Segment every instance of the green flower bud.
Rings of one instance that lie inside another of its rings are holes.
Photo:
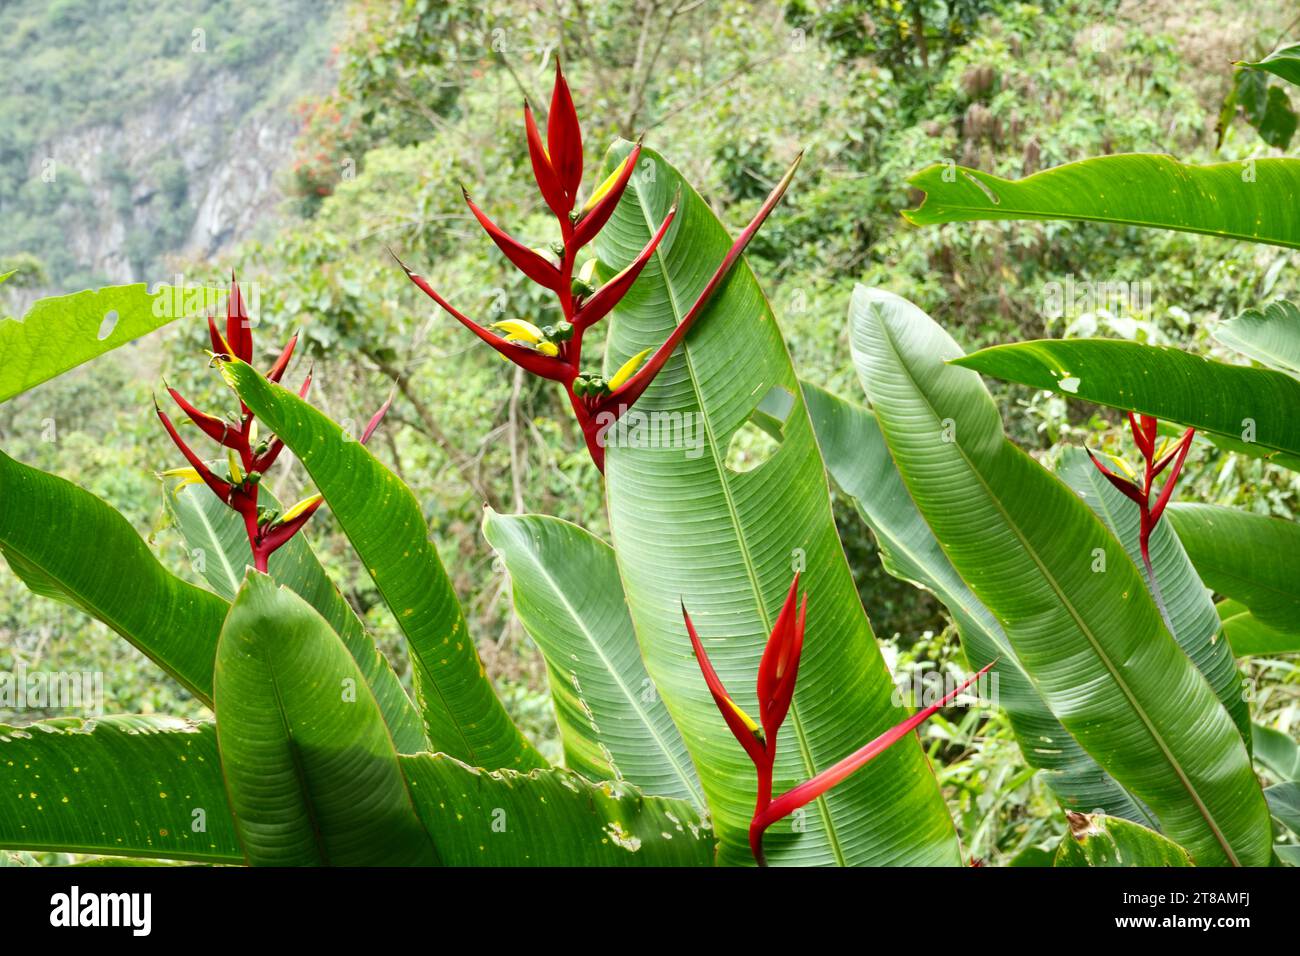
[[[562,321],[554,325],[545,326],[542,330],[544,337],[548,340],[554,342],[562,342],[571,340],[574,333],[574,328],[572,324],[566,321]]]

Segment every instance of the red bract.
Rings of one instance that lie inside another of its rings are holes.
[[[254,415],[241,402],[239,415],[228,420],[200,411],[169,385],[166,390],[177,405],[204,434],[227,449],[228,474],[221,478],[186,444],[168,416],[155,404],[155,410],[168,434],[188,461],[191,468],[164,472],[165,476],[182,476],[187,482],[202,481],[221,501],[242,516],[257,570],[266,572],[270,555],[295,535],[323,502],[317,494],[278,514],[258,506],[261,477],[275,461],[285,445],[277,438],[257,439]],[[240,291],[233,274],[228,298],[226,333],[223,339],[212,316],[207,319],[213,355],[220,359],[236,358],[247,363],[253,355],[253,335]],[[297,335],[291,337],[266,375],[269,380],[277,383],[286,371],[297,342]],[[360,442],[368,441],[392,403],[391,395],[367,425]],[[305,398],[313,378],[310,368],[298,392]]]
[[[584,205],[577,206],[583,171],[583,151],[580,125],[569,89],[558,62],[544,140],[529,103],[524,104],[525,135],[533,174],[540,193],[559,223],[562,242],[557,248],[558,262],[505,232],[464,193],[470,210],[508,260],[524,275],[556,295],[563,321],[542,329],[516,320],[517,329],[501,334],[476,322],[452,306],[422,277],[402,264],[407,276],[445,311],[500,354],[531,373],[563,384],[595,465],[604,471],[603,434],[635,403],[667,361],[786,190],[801,159],[801,152],[748,227],[741,233],[701,293],[660,348],[614,389],[598,376],[581,374],[583,333],[606,316],[627,293],[666,236],[678,208],[675,201],[638,258],[596,290],[574,279],[578,253],[605,227],[635,173],[641,152],[639,141],[609,177],[594,190]]]
[[[1143,477],[1120,475],[1108,469],[1090,449],[1086,449],[1092,462],[1109,482],[1138,506],[1140,515],[1139,532],[1140,552],[1150,585],[1152,595],[1171,634],[1174,630],[1150,557],[1149,547],[1150,537],[1168,504],[1194,437],[1195,429],[1189,426],[1178,440],[1165,449],[1157,448],[1158,419],[1147,415],[1138,416],[1130,411],[1128,418],[1134,442],[1144,460]],[[1172,468],[1153,505],[1150,500],[1155,479],[1172,464]],[[1114,459],[1122,465],[1122,460]]]
[[[933,705],[928,706],[807,781],[773,799],[772,792],[777,733],[791,707],[806,625],[807,596],[796,606],[799,576],[797,572],[775,623],[760,662],[756,685],[759,713],[757,723],[735,703],[713,667],[683,603],[682,610],[686,630],[708,688],[726,724],[754,764],[757,777],[757,800],[749,831],[750,849],[759,865],[766,865],[762,842],[765,831],[776,822],[818,798],[897,742],[961,693],[997,662],[991,662]]]

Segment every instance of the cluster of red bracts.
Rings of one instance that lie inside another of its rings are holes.
[[[225,419],[200,411],[169,385],[167,391],[177,405],[199,430],[227,450],[228,474],[220,477],[180,436],[176,427],[155,401],[155,410],[168,434],[191,466],[162,473],[168,477],[182,477],[185,483],[202,481],[221,501],[242,516],[257,570],[266,572],[270,555],[294,536],[303,527],[324,500],[316,494],[280,513],[258,506],[261,477],[271,468],[284,448],[284,442],[273,435],[259,440],[255,416],[241,401],[239,415]],[[248,364],[253,360],[253,333],[240,290],[232,274],[224,339],[211,315],[207,318],[213,359],[236,358]],[[298,340],[297,334],[291,337],[267,372],[268,380],[279,383],[287,369]],[[360,440],[366,443],[390,406],[391,397],[369,422]],[[297,394],[305,399],[313,377],[309,369]]]
[[[635,403],[665,364],[788,186],[802,153],[731,248],[700,295],[661,347],[634,357],[607,382],[599,375],[581,371],[583,333],[609,314],[634,283],[662,241],[676,213],[676,201],[637,258],[597,288],[592,288],[588,275],[574,279],[579,252],[600,232],[612,215],[637,168],[642,146],[637,143],[614,172],[578,207],[583,170],[583,148],[579,120],[558,60],[544,141],[527,101],[523,110],[527,143],[534,177],[542,197],[558,221],[562,240],[554,249],[554,257],[529,247],[498,227],[465,193],[469,209],[507,259],[529,279],[556,294],[563,321],[541,328],[519,319],[495,324],[502,335],[476,322],[452,306],[422,277],[401,264],[411,280],[449,314],[504,357],[533,374],[560,383],[564,387],[594,463],[604,470],[604,448],[600,440],[606,429]]]
[[[997,662],[991,662],[941,699],[872,740],[863,747],[808,780],[774,799],[772,793],[777,734],[791,707],[800,658],[803,648],[807,607],[806,593],[796,609],[799,576],[797,572],[773,628],[759,664],[756,686],[759,720],[755,721],[733,701],[713,667],[683,603],[684,622],[705,682],[726,724],[755,766],[757,777],[757,800],[749,831],[750,848],[759,866],[766,866],[762,838],[769,827],[830,790],[900,740],[962,692]]]
[[[1144,461],[1143,474],[1139,477],[1118,456],[1108,456],[1125,474],[1117,474],[1105,466],[1091,450],[1087,450],[1093,463],[1111,484],[1138,506],[1140,514],[1139,535],[1140,550],[1154,599],[1171,634],[1173,627],[1150,559],[1149,546],[1150,537],[1170,500],[1193,439],[1195,429],[1189,426],[1177,441],[1167,440],[1157,447],[1158,419],[1147,415],[1138,416],[1130,411],[1128,418],[1133,438]],[[1169,475],[1157,496],[1155,503],[1151,503],[1154,481],[1169,467]]]

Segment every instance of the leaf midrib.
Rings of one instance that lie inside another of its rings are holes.
[[[1219,844],[1233,865],[1240,866],[1240,862],[1196,788],[1142,706],[1121,676],[1093,633],[1042,560],[973,463],[959,442],[952,442],[967,469],[985,492],[986,499],[992,503],[1055,595],[1087,640],[1136,714],[1188,793]],[[941,420],[928,395],[913,376],[884,318],[876,316],[886,342],[914,387],[916,393],[936,422]],[[1027,674],[1037,687],[1037,679],[1026,669]],[[1002,442],[1019,452],[1004,436]],[[1089,512],[1094,520],[1101,521]],[[875,306],[867,306],[874,312]]]

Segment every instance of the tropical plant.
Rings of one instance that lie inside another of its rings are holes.
[[[632,621],[648,612],[646,596],[621,615],[620,573],[644,576],[661,554],[619,556],[571,525],[559,528],[560,552],[539,554],[540,540],[523,527],[554,527],[536,516],[490,517],[485,530],[514,572],[517,604],[558,677],[568,671],[576,699],[554,682],[571,769],[550,767],[511,721],[485,675],[420,508],[409,489],[365,448],[388,403],[357,439],[305,401],[311,372],[296,396],[279,385],[296,351],[292,337],[264,376],[255,370],[251,320],[232,280],[223,332],[207,317],[211,361],[240,402],[229,418],[203,412],[168,385],[168,392],[195,428],[226,451],[224,470],[192,449],[165,412],[157,415],[189,466],[161,472],[167,502],[210,591],[168,573],[112,507],[66,481],[0,457],[0,546],[14,571],[40,596],[67,601],[108,624],[186,686],[216,717],[208,723],[141,717],[48,721],[0,731],[9,794],[0,810],[0,844],[12,848],[254,865],[550,863],[679,865],[749,860],[745,831],[725,811],[746,785],[715,764],[702,774],[699,753],[726,758],[725,725],[684,709],[707,683],[697,670],[687,688],[678,676],[660,704],[642,666]],[[607,179],[585,211],[570,217],[583,170],[576,115],[558,69],[546,145],[525,108],[535,174],[566,240],[559,266],[502,233],[471,207],[510,260],[556,293],[572,335],[550,335],[518,320],[490,333],[454,311],[415,274],[416,283],[505,356],[564,384],[598,466],[637,445],[624,433],[607,441],[588,428],[611,399],[618,422],[669,362],[718,361],[721,339],[682,345],[694,321],[745,322],[759,296],[740,253],[788,185],[793,168],[737,242],[728,241],[705,204],[662,159],[629,143],[614,147]],[[838,550],[820,458],[804,411],[780,408],[787,447],[764,470],[788,459],[797,470],[804,527],[763,529],[732,513],[735,545],[675,555],[692,572],[772,577],[805,544],[819,611],[803,654],[804,619],[780,618],[778,656],[759,676],[779,681],[783,713],[760,709],[771,730],[763,765],[769,793],[775,775],[811,777],[772,804],[757,833],[816,800],[821,824],[797,821],[755,852],[759,861],[958,862],[955,833],[911,730],[957,693],[911,715],[898,703]],[[297,532],[327,503],[408,640],[414,700]],[[673,326],[654,356],[608,378],[579,375],[581,333],[618,306],[615,317],[634,336],[637,319]],[[262,479],[286,448],[315,481],[319,493],[282,512]],[[607,281],[595,289],[572,278],[578,248],[606,237],[605,224],[626,239],[651,229],[633,254],[614,241],[601,253]],[[703,620],[748,631],[748,615],[762,615],[767,597],[754,577],[748,614],[717,615],[716,593],[690,592]],[[709,482],[729,495],[760,476],[732,474],[716,438],[708,437]],[[788,710],[796,713],[799,759],[776,760],[774,732]],[[689,621],[660,631],[686,653],[704,647]],[[778,334],[759,353],[797,390]],[[790,543],[757,559],[745,545],[749,537],[779,533]],[[585,550],[603,589],[560,569]],[[62,369],[20,361],[19,390]],[[640,279],[668,284],[673,295],[649,310]],[[795,673],[802,656],[806,712],[794,711]],[[572,625],[580,625],[589,659],[576,666]],[[734,671],[742,643],[730,642],[719,669]],[[818,773],[848,743],[856,753]],[[697,719],[680,737],[677,711]],[[722,263],[708,273],[684,272],[709,260]],[[82,534],[92,534],[101,553],[87,554]],[[679,200],[683,223],[670,233]],[[844,676],[871,678],[844,688]]]
[[[1300,442],[1292,434],[1300,407],[1295,361],[1300,345],[1295,306],[1282,300],[1219,324],[1214,337],[1258,364],[1228,364],[1167,347],[1104,339],[1049,339],[1001,345],[950,357],[952,365],[1127,412],[1134,437],[1146,462],[1142,478],[1116,476],[1094,455],[1093,462],[1138,509],[1142,558],[1154,596],[1164,613],[1164,604],[1145,542],[1166,505],[1175,533],[1201,580],[1221,598],[1207,634],[1212,642],[1222,634],[1238,656],[1295,651],[1296,582],[1300,577],[1293,540],[1298,533],[1295,523],[1208,504],[1170,504],[1172,484],[1198,429],[1223,452],[1257,457],[1294,471],[1300,462]],[[1300,161],[1285,158],[1189,167],[1165,156],[1119,155],[1080,161],[1012,182],[964,167],[923,169],[911,181],[926,192],[923,204],[906,215],[919,224],[991,219],[1076,220],[1177,230],[1300,248],[1300,233],[1276,197],[1291,194],[1300,179]],[[1295,81],[1288,50],[1246,67]],[[1160,418],[1187,427],[1178,444],[1157,449]],[[1148,504],[1154,476],[1172,463],[1171,476],[1153,507]],[[1270,796],[1269,805],[1279,822],[1288,822],[1281,798]],[[1196,659],[1167,612],[1166,627]],[[1290,856],[1289,847],[1278,846],[1279,855]]]
[[[552,322],[517,315],[484,326],[456,309],[418,273],[405,274],[454,319],[519,368],[561,384],[603,484],[611,543],[556,517],[486,512],[482,531],[509,573],[516,614],[545,657],[566,765],[552,767],[512,720],[484,669],[419,499],[367,446],[392,398],[358,436],[280,384],[296,351],[292,337],[265,375],[255,369],[251,323],[232,280],[224,333],[208,318],[212,363],[239,406],[224,419],[167,390],[196,428],[226,451],[224,468],[192,450],[165,413],[158,416],[190,467],[162,471],[165,499],[207,588],[170,573],[116,510],[76,485],[0,454],[0,552],[34,594],[73,605],[120,633],[210,709],[213,720],[125,716],[0,727],[0,847],[258,865],[454,865],[961,864],[964,854],[932,768],[913,730],[986,673],[1030,767],[1045,778],[1069,822],[1055,865],[1263,865],[1295,855],[1274,841],[1273,820],[1296,827],[1295,744],[1253,724],[1229,640],[1274,647],[1295,639],[1292,523],[1171,499],[1198,432],[1223,446],[1287,464],[1300,459],[1294,427],[1294,309],[1245,314],[1222,336],[1279,369],[1237,367],[1134,343],[1064,340],[1001,346],[968,354],[919,307],[883,289],[855,288],[847,317],[851,363],[870,408],[800,381],[773,313],[742,253],[791,183],[797,159],[736,239],[675,167],[648,146],[617,139],[604,158],[603,183],[579,206],[585,159],[576,109],[558,64],[544,137],[528,103],[523,114],[532,174],[560,232],[553,250],[505,233],[465,195],[473,214],[512,265],[559,302]],[[1075,217],[1145,224],[1300,246],[1300,236],[1262,188],[1300,184],[1292,160],[1260,160],[1240,182],[1235,167],[1188,168],[1163,157],[1118,155],[1013,182],[945,165],[917,176],[928,197],[914,220]],[[861,603],[832,512],[828,473],[875,534],[888,571],[931,590],[951,611],[973,676],[913,707],[897,690]],[[1077,449],[1046,467],[1009,440],[980,370],[1125,410],[1144,468],[1128,478]],[[120,343],[85,340],[98,302],[72,297],[24,328],[0,378],[14,395]],[[405,639],[405,660],[383,654],[299,530],[326,504]],[[285,449],[301,463],[318,493],[283,511],[262,478]],[[128,328],[147,330],[153,300],[139,293],[116,301]],[[583,335],[607,318],[603,368],[582,366]],[[1184,426],[1180,438],[1161,446],[1161,420]],[[49,349],[48,328],[71,336],[67,349]]]

